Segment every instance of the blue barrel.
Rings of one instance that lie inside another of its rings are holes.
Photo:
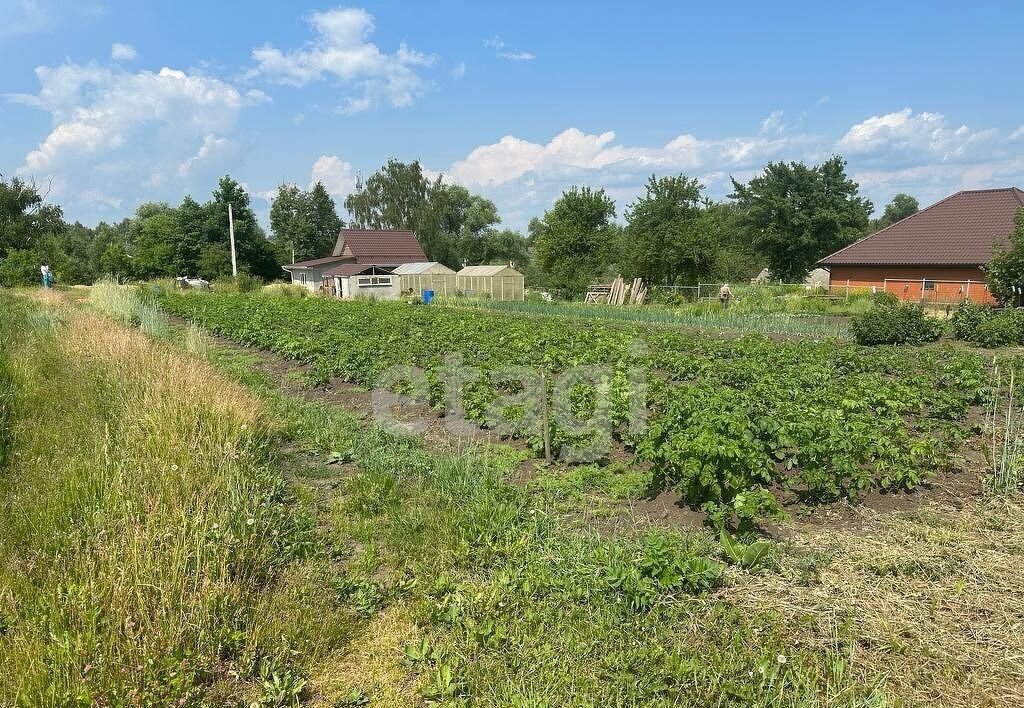
[[[423,303],[428,306],[432,301],[434,297],[434,290],[425,290],[423,293]]]

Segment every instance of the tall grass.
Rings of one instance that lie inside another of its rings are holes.
[[[109,279],[104,279],[90,287],[89,300],[90,305],[105,314],[126,324],[137,325],[143,332],[155,336],[165,336],[169,330],[166,318],[157,306],[138,297],[137,286],[123,285]]]
[[[988,452],[990,471],[987,479],[992,494],[1003,495],[1020,490],[1024,477],[1021,470],[1024,463],[1024,410],[1017,396],[1015,371],[1011,366],[1004,389],[1003,377],[997,367],[995,372],[996,388],[987,415],[987,422],[991,437]]]
[[[240,386],[225,381],[206,364],[93,313],[62,311],[60,330],[30,328],[27,310],[0,292],[4,401],[7,459],[0,492],[0,705],[198,705],[212,696],[264,699],[264,674],[290,690],[298,685],[287,668],[291,654],[280,638],[260,633],[268,619],[267,602],[281,591],[274,577],[308,546],[310,530],[288,504],[283,483],[270,464],[270,427],[261,403]],[[118,308],[126,303],[108,290],[99,301]]]

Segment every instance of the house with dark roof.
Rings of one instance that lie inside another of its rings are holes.
[[[997,247],[1006,246],[1013,231],[1015,213],[1024,207],[1024,191],[1015,188],[960,191],[916,213],[882,229],[820,260],[817,264],[829,270],[832,288],[868,289],[891,293],[902,299],[948,302],[966,299],[982,302],[992,302],[982,267],[988,263]]]
[[[325,292],[346,298],[364,295],[385,299],[399,297],[398,277],[392,275],[393,269],[403,264],[427,261],[426,257],[413,231],[397,230],[342,229],[330,256],[284,265],[283,269],[290,274],[292,283],[301,285],[313,292]]]

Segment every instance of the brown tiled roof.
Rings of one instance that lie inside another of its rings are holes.
[[[377,265],[353,263],[343,263],[325,272],[324,275],[328,277],[335,276],[344,277],[366,273],[392,275],[392,269]]]
[[[819,260],[818,265],[980,265],[989,263],[995,244],[1005,245],[1014,228],[1014,217],[1017,210],[1024,207],[1024,191],[1016,188],[959,191],[941,201]]]
[[[327,257],[302,261],[291,264],[286,264],[282,267],[287,270],[309,268],[347,260],[350,257],[344,256],[332,256]]]
[[[382,230],[342,229],[333,252],[334,256],[349,255],[354,257],[357,263],[396,265],[406,263],[427,261],[427,259],[413,231],[403,230]]]

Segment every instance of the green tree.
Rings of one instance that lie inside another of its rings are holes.
[[[280,186],[271,206],[270,221],[275,243],[284,259],[300,261],[329,255],[335,242],[342,223],[336,212],[335,204],[321,183],[317,182],[308,193],[293,184],[284,184]]]
[[[734,192],[732,196],[745,212],[746,222],[753,229],[756,247],[764,256],[773,275],[788,282],[799,282],[806,276],[817,260],[849,244],[866,229],[873,206],[870,201],[859,196],[857,183],[849,179],[845,171],[845,162],[841,156],[834,156],[823,164],[809,167],[802,163],[769,163],[762,174],[745,185],[733,180]]]
[[[501,222],[496,207],[491,200],[471,193],[460,185],[445,184],[439,177],[432,181],[425,175],[419,162],[405,163],[391,160],[346,198],[345,205],[355,226],[374,229],[409,229],[414,231],[428,259],[456,268],[464,262],[477,263],[486,258],[488,251],[487,241],[493,237],[493,228]]]
[[[345,207],[351,216],[353,224],[361,228],[376,229],[415,229],[426,205],[430,184],[419,162],[405,163],[392,159],[345,199]]]
[[[267,240],[251,208],[249,195],[242,186],[228,175],[220,179],[214,192],[212,201],[204,206],[205,217],[203,231],[205,243],[200,253],[199,262],[205,277],[218,277],[231,274],[230,263],[230,248],[228,216],[228,204],[232,205],[238,270],[266,280],[276,279],[281,276],[280,264],[274,248]],[[220,256],[214,257],[214,253],[228,253],[227,263]]]
[[[1009,239],[1009,246],[997,248],[988,265],[984,268],[987,283],[990,291],[1001,303],[1010,305],[1019,306],[1024,299],[1024,208],[1015,214],[1015,228]]]
[[[174,276],[192,277],[199,274],[198,265],[201,252],[208,242],[205,230],[208,209],[187,194],[177,208],[177,215],[179,232],[174,259]]]
[[[903,193],[898,193],[893,198],[885,207],[883,215],[880,220],[879,228],[883,228],[912,215],[919,210],[919,203],[917,199],[910,195]]]
[[[431,258],[456,268],[465,262],[472,265],[487,263],[491,257],[490,242],[493,236],[493,227],[500,223],[496,205],[492,201],[481,196],[472,194],[463,186],[438,183],[431,187],[428,200],[427,218],[429,222],[422,227],[429,235],[429,241],[435,244]]]
[[[65,227],[60,207],[45,202],[45,195],[40,193],[34,182],[25,182],[16,176],[7,182],[0,173],[0,259],[4,258],[9,251],[14,249],[23,250],[31,249],[43,235],[61,233]]]
[[[713,233],[712,238],[717,247],[707,279],[712,282],[738,282],[747,281],[759,274],[765,266],[765,258],[755,247],[741,209],[733,202],[715,202],[706,206],[703,216],[705,227]]]
[[[613,221],[616,212],[613,200],[602,190],[574,186],[565,192],[540,221],[530,223],[537,266],[553,286],[564,291],[568,296],[580,296],[593,280],[606,274],[608,267],[615,259],[619,231]]]
[[[649,283],[671,285],[696,282],[711,272],[718,246],[709,216],[705,213],[709,203],[702,198],[702,185],[696,180],[680,175],[676,177],[649,178],[644,195],[628,207],[626,214],[628,242],[626,255],[627,273],[642,277]]]
[[[313,245],[313,229],[307,218],[307,200],[305,192],[293,184],[281,184],[272,202],[270,212],[270,225],[274,240],[279,250],[280,255],[286,262],[301,261],[326,255],[316,252],[310,253]]]
[[[529,245],[526,239],[517,231],[509,229],[501,229],[487,228],[478,242],[481,248],[481,252],[476,262],[483,264],[500,264],[511,263],[523,273],[528,266],[530,260],[529,253]]]
[[[0,285],[9,286],[31,284],[39,281],[40,274],[39,267],[44,262],[50,264],[59,280],[66,283],[65,276],[69,274],[68,261],[61,249],[61,240],[66,230],[60,207],[48,203],[33,182],[26,182],[16,177],[7,182],[0,174]]]
[[[317,181],[308,192],[307,217],[312,229],[312,242],[309,252],[322,256],[329,255],[336,241],[343,224],[337,213],[336,205],[324,186],[321,182]]]
[[[131,223],[129,234],[134,262],[134,276],[141,278],[151,278],[177,275],[175,259],[180,231],[178,218],[176,210],[165,203],[144,203],[137,208],[135,217]]]

